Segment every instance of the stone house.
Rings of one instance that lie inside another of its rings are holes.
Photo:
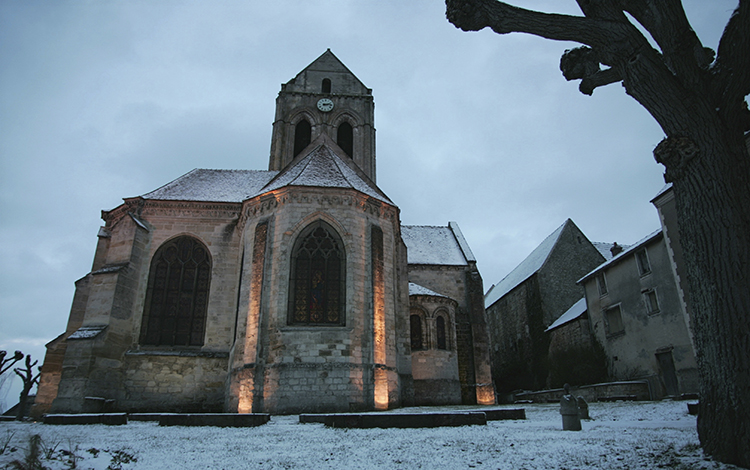
[[[528,257],[496,285],[492,286],[485,295],[485,304],[492,347],[493,375],[497,391],[509,392],[517,389],[538,390],[546,386],[549,372],[548,357],[550,342],[546,329],[583,296],[583,289],[575,282],[605,260],[604,256],[586,237],[572,220],[568,219],[542,242]]]
[[[276,104],[268,171],[196,169],[147,194],[125,199],[122,205],[101,214],[106,224],[100,229],[91,272],[78,281],[66,333],[49,343],[34,413],[85,411],[90,396],[118,411],[285,413],[386,409],[413,403],[494,403],[481,279],[473,256],[456,223],[427,230],[401,225],[399,208],[376,185],[374,102],[371,92],[329,49],[280,89]],[[424,336],[421,349],[415,350],[410,312],[418,312]],[[451,249],[451,258],[429,252]],[[411,290],[410,280],[421,286]]]
[[[593,335],[605,349],[609,361],[610,375],[613,380],[647,380],[650,384],[652,397],[675,396],[686,393],[695,393],[698,389],[698,371],[682,294],[673,272],[673,262],[662,230],[658,230],[584,276],[579,282],[585,289],[586,301]]]

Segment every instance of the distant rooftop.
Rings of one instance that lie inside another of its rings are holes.
[[[457,227],[454,222],[449,226],[411,226],[405,225],[401,226],[402,237],[407,247],[408,264],[435,265],[456,265],[460,266],[467,265],[473,256],[472,254],[465,255],[457,237],[451,227]]]
[[[414,283],[409,282],[409,295],[422,295],[439,297],[448,298],[447,296],[437,293],[427,288]]]
[[[489,307],[517,286],[537,272],[541,268],[551,252],[560,236],[566,224],[573,222],[568,218],[564,223],[546,238],[524,260],[496,285],[492,286],[485,296],[485,307]]]
[[[238,203],[255,194],[273,178],[278,172],[272,171],[233,170],[195,169],[155,190],[140,196],[145,199],[158,200],[198,201],[203,202],[233,202]]]
[[[587,309],[586,299],[584,297],[578,301],[565,312],[546,329],[545,332],[548,332],[574,320],[580,317]]]
[[[623,250],[623,251],[616,256],[608,260],[600,265],[577,281],[578,284],[589,278],[598,272],[608,267],[617,263],[644,245],[662,234],[662,230],[658,229],[648,235],[636,243]]]

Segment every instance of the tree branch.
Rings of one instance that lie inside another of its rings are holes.
[[[574,41],[594,47],[610,41],[612,33],[611,23],[585,17],[567,15],[543,13],[517,7],[495,0],[446,0],[446,16],[450,22],[463,31],[477,31],[489,27],[498,34],[505,34],[513,32],[527,33],[553,40]]]
[[[622,8],[629,13],[648,31],[659,46],[665,63],[674,74],[679,78],[683,85],[699,93],[706,93],[707,76],[706,72],[714,57],[714,52],[708,48],[704,48],[698,37],[692,29],[684,11],[681,0],[622,0]]]

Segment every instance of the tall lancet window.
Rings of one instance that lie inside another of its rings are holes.
[[[351,125],[347,122],[342,122],[339,126],[337,130],[337,143],[351,159],[353,156],[353,130]]]
[[[289,311],[289,323],[300,325],[345,325],[345,254],[342,241],[334,230],[322,221],[317,221],[304,230],[297,239],[292,254],[291,265]]]
[[[326,78],[322,80],[321,92],[324,93],[331,93],[331,80],[327,78]]]
[[[181,236],[167,242],[158,249],[151,264],[141,331],[141,344],[157,346],[203,346],[211,272],[211,262],[208,250],[201,242],[191,236]]]
[[[294,143],[294,158],[311,143],[311,125],[307,120],[303,119],[295,126]]]

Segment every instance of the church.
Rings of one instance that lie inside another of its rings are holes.
[[[373,93],[329,49],[282,87],[276,101],[268,170],[194,170],[149,193],[124,199],[122,205],[101,214],[105,224],[100,229],[91,272],[78,280],[66,331],[48,344],[34,414],[96,411],[272,413],[279,414],[381,410],[410,405],[491,404],[495,402],[482,281],[473,255],[456,222],[443,226],[402,226],[399,207],[377,187]]]

